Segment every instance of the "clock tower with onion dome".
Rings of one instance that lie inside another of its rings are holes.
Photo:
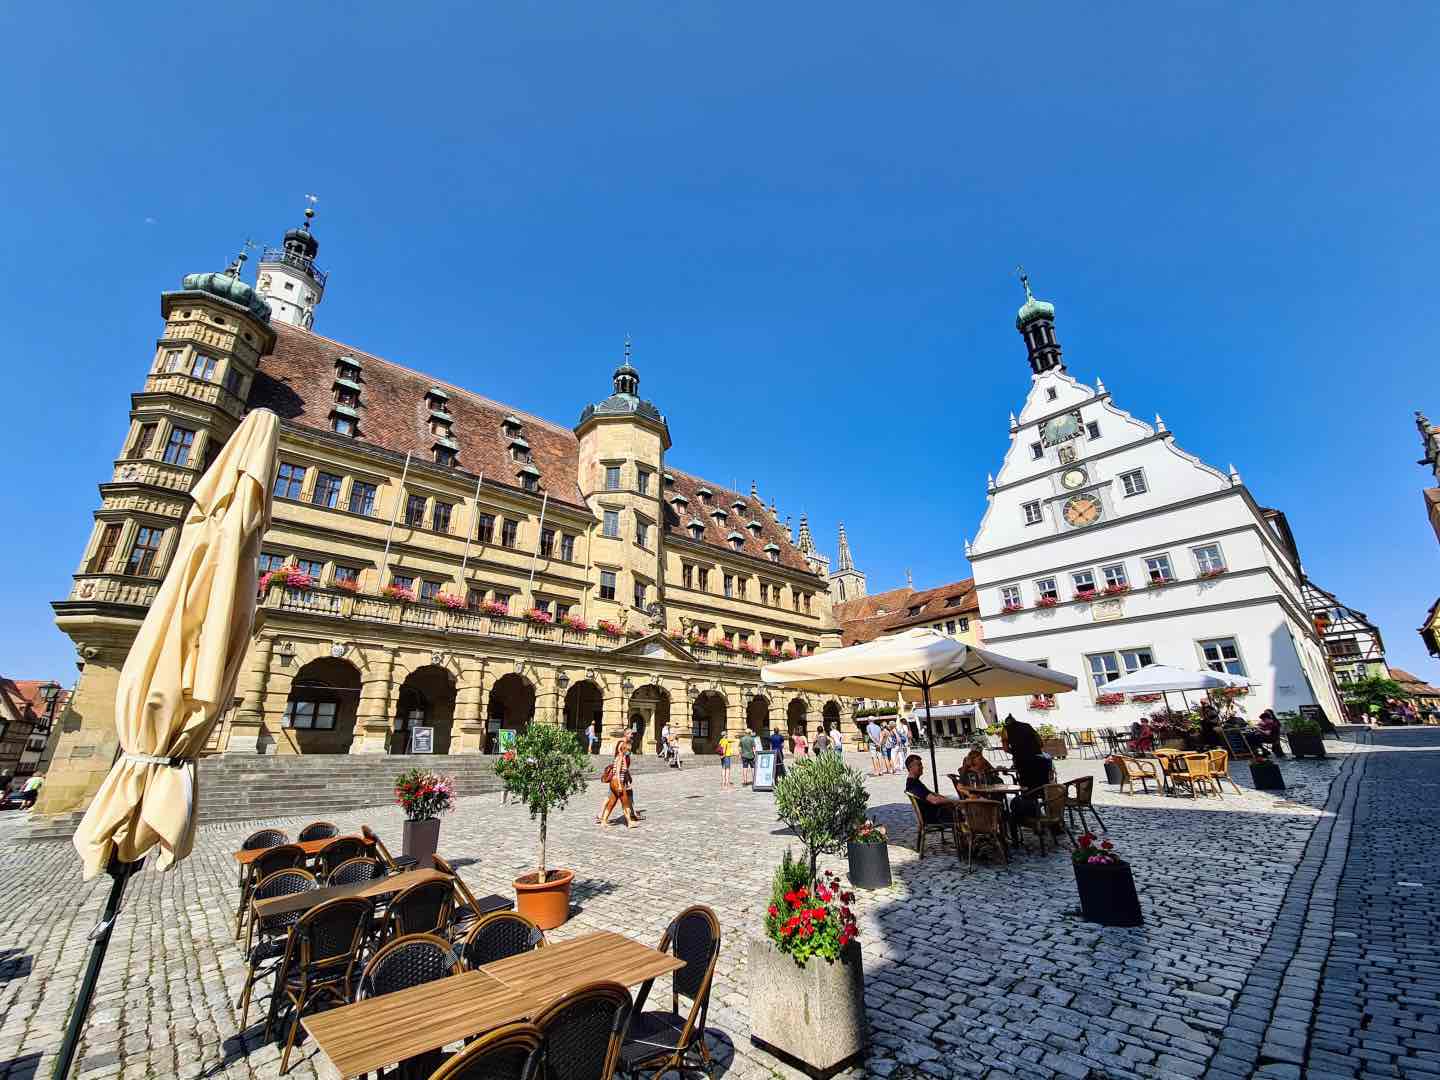
[[[1031,379],[1024,406],[1009,420],[1009,446],[998,471],[987,479],[988,506],[969,554],[988,646],[1021,660],[1038,661],[1078,677],[1078,691],[1052,699],[1009,698],[997,701],[997,714],[1072,729],[1123,727],[1164,704],[1105,691],[1105,685],[1145,665],[1162,664],[1190,671],[1212,668],[1249,678],[1254,686],[1238,700],[1251,719],[1268,706],[1281,712],[1319,703],[1334,722],[1343,716],[1319,637],[1305,607],[1300,557],[1283,514],[1258,504],[1233,465],[1222,471],[1182,449],[1159,415],[1148,423],[1117,405],[1101,379],[1082,384],[1066,369],[1055,332],[1055,307],[1033,295],[1028,276],[1020,271],[1025,297],[1014,322],[1025,344]]]

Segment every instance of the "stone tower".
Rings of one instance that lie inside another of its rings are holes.
[[[161,312],[166,322],[140,391],[131,397],[130,423],[109,479],[100,485],[101,504],[68,598],[53,603],[57,624],[74,642],[83,664],[72,702],[72,714],[80,725],[62,732],[36,812],[50,815],[83,808],[109,769],[116,747],[113,706],[119,670],[172,557],[193,486],[239,423],[259,359],[274,346],[270,306],[241,277],[242,253],[223,272],[186,275],[180,290],[161,294]]]
[[[817,549],[808,522],[808,516],[802,512],[796,543],[797,548],[804,557],[807,563],[813,571],[823,577],[829,578],[829,558]]]
[[[314,310],[323,298],[327,275],[314,264],[319,245],[311,229],[315,212],[312,206],[306,208],[302,227],[289,229],[284,235],[281,248],[264,248],[258,267],[257,292],[269,303],[276,321],[309,330],[313,328]]]
[[[840,522],[839,529],[836,569],[828,575],[832,586],[832,597],[835,602],[842,602],[864,596],[867,592],[867,582],[866,575],[855,568],[843,522]]]
[[[1032,373],[1038,375],[1053,369],[1064,370],[1060,347],[1056,338],[1054,326],[1055,309],[1051,303],[1036,299],[1032,294],[1028,276],[1021,267],[1019,274],[1027,299],[1016,314],[1016,327],[1025,341]]]

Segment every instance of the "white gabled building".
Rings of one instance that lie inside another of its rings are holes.
[[[998,475],[989,481],[989,504],[976,539],[968,548],[988,646],[1016,658],[1040,662],[1078,677],[1079,690],[1056,698],[1050,710],[1024,697],[997,700],[997,714],[1070,728],[1125,726],[1157,704],[1100,704],[1104,684],[1143,665],[1157,663],[1193,670],[1207,666],[1249,676],[1257,686],[1241,704],[1251,719],[1268,706],[1280,711],[1318,702],[1334,722],[1343,717],[1313,621],[1306,610],[1299,557],[1282,514],[1258,506],[1234,468],[1224,473],[1180,449],[1158,414],[1152,426],[1118,407],[1098,378],[1093,388],[1077,381],[1064,369],[1051,305],[1035,299],[1023,275],[1027,298],[1015,320],[1028,349],[1033,381],[1022,412],[1011,417],[1010,446]]]

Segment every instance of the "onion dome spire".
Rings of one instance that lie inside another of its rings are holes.
[[[1064,369],[1060,347],[1054,333],[1054,322],[1055,310],[1052,303],[1035,298],[1032,292],[1028,275],[1022,266],[1016,268],[1027,299],[1017,312],[1016,327],[1026,342],[1029,362],[1034,374],[1039,374],[1054,369]]]

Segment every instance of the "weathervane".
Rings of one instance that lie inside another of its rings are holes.
[[[319,195],[312,193],[306,193],[304,197],[309,205],[305,208],[304,215],[305,219],[303,227],[308,230],[314,217],[316,212],[314,208],[318,201]]]
[[[1028,275],[1022,265],[1017,265],[1016,270],[1026,294],[1027,299],[1033,299]]]

